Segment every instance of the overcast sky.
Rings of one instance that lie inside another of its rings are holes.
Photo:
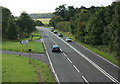
[[[6,7],[7,8],[11,11],[14,16],[18,16],[22,13],[21,12],[25,11],[30,14],[31,13],[43,13],[54,12],[56,7],[60,7],[58,6],[65,4],[68,6],[71,6],[78,7],[78,8],[82,6],[89,7],[93,6],[91,5],[96,6],[106,6],[111,4],[114,0],[0,0],[0,6]]]

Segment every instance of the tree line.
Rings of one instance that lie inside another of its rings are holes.
[[[56,15],[50,20],[49,24],[54,27],[62,31],[67,32],[71,32],[75,37],[75,38],[81,42],[91,45],[95,46],[96,45],[103,45],[107,46],[110,50],[110,52],[115,52],[115,56],[120,57],[120,1],[116,1],[118,2],[114,2],[110,5],[105,7],[98,7],[92,6],[89,8],[85,8],[87,7],[82,6],[79,8],[75,8],[72,6],[65,7],[67,6],[65,5],[61,5],[55,9],[54,15]]]
[[[36,30],[35,26],[38,25],[42,24],[41,23],[40,21],[35,21],[31,19],[29,15],[25,12],[22,12],[20,16],[18,17],[13,16],[11,12],[8,8],[3,7],[1,8],[2,10],[2,38],[5,39],[15,40],[18,39],[18,35],[20,39],[21,38],[28,36],[34,31]]]

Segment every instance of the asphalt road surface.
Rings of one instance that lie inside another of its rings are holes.
[[[53,72],[55,76],[58,83],[62,83],[66,82],[71,83],[83,83],[88,84],[93,83],[98,83],[115,84],[119,84],[120,79],[119,76],[120,68],[108,61],[96,54],[87,49],[80,45],[74,42],[67,42],[65,41],[65,37],[58,37],[57,34],[52,33],[49,28],[38,27],[36,28],[40,29],[40,32],[43,38],[44,44],[49,61]],[[59,45],[62,51],[63,52],[58,53],[54,53],[53,54],[51,46],[55,44]]]

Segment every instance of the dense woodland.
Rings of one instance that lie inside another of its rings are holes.
[[[82,6],[79,8],[75,8],[72,6],[61,5],[55,9],[54,15],[55,15],[50,21],[50,25],[53,26],[61,31],[67,32],[71,32],[75,37],[75,38],[81,42],[94,46],[106,46],[104,47],[109,48],[109,53],[114,52],[114,56],[120,58],[120,1],[118,2],[114,2],[110,5],[106,7],[98,7],[92,6],[89,8],[85,8],[87,7]]]
[[[36,26],[39,22],[40,24],[40,21],[36,21],[36,22],[31,19],[29,15],[25,12],[22,12],[20,16],[18,17],[14,17],[11,12],[8,8],[3,7],[1,8],[2,10],[2,38],[4,39],[17,40],[19,35],[19,38],[22,38],[30,35],[35,29],[35,24]]]

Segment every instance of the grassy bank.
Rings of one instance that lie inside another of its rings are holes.
[[[41,78],[41,82],[55,82],[54,77],[50,70],[47,66],[47,65],[39,61],[32,59],[32,64],[29,63],[29,58],[20,56],[14,55],[3,54],[2,57],[2,62],[3,60],[2,65],[3,67],[2,68],[3,72],[2,70],[2,78],[3,82],[38,82],[38,78],[40,82],[40,78]],[[40,76],[38,76],[38,74],[34,66],[35,65],[36,65],[40,72]]]
[[[117,59],[113,56],[111,56],[111,53],[105,52],[94,47],[83,43],[78,41],[78,40],[75,39],[74,35],[72,35],[72,34],[68,32],[64,32],[60,31],[57,29],[56,29],[58,32],[63,34],[64,36],[69,37],[76,42],[81,45],[87,48],[101,56],[115,64],[119,66],[120,68],[120,63],[118,59]]]

